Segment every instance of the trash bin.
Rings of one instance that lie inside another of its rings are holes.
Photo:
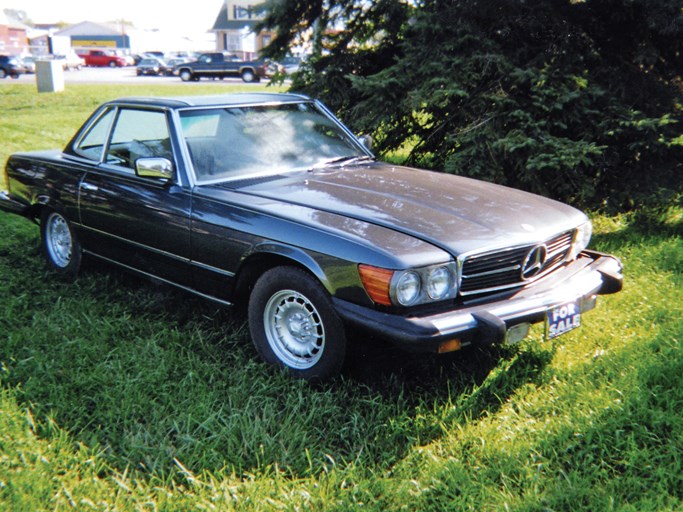
[[[61,63],[53,60],[38,60],[36,63],[36,80],[38,92],[59,92],[64,90],[64,73]]]

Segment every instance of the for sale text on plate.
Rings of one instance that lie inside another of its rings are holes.
[[[572,302],[560,305],[548,310],[546,318],[546,331],[548,339],[552,339],[580,326],[581,316],[580,302],[578,300]]]

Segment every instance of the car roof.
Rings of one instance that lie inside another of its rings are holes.
[[[304,101],[311,99],[303,95],[287,93],[235,93],[233,94],[213,95],[178,97],[127,97],[121,98],[107,102],[107,104],[151,106],[156,106],[174,109],[178,108],[195,107],[226,106],[234,106],[259,104],[286,103]]]

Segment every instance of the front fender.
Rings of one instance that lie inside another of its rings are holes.
[[[303,267],[316,277],[331,294],[335,291],[331,288],[331,282],[321,265],[309,252],[297,247],[293,247],[288,245],[275,242],[265,242],[255,246],[251,252],[244,256],[241,267],[248,263],[249,260],[256,259],[278,259],[283,258],[292,262],[299,266]]]
[[[367,302],[367,296],[363,293],[356,263],[339,259],[329,255],[303,249],[299,247],[268,241],[257,245],[243,258],[240,269],[249,269],[240,278],[247,277],[247,281],[254,280],[268,268],[281,265],[293,265],[304,269],[313,275],[332,296],[363,303]]]

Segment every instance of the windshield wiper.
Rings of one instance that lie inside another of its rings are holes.
[[[333,158],[319,163],[309,169],[309,171],[313,171],[322,168],[332,166],[343,166],[348,164],[375,160],[371,157],[366,155],[347,155]]]

